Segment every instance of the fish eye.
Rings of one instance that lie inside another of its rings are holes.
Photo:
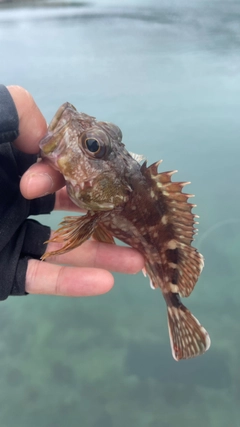
[[[99,142],[95,139],[91,138],[87,138],[89,139],[86,139],[85,143],[88,150],[93,153],[97,153],[100,149],[100,147]]]
[[[97,158],[103,158],[106,153],[107,149],[106,145],[105,145],[101,139],[97,139],[93,137],[89,136],[87,137],[85,134],[85,138],[82,139],[82,146],[87,153],[88,154],[92,157]]]

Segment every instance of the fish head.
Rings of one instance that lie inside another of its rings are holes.
[[[74,203],[83,208],[94,210],[106,210],[111,209],[125,202],[128,194],[131,189],[129,185],[126,181],[125,172],[126,165],[131,161],[137,163],[126,150],[122,141],[122,133],[119,127],[111,123],[98,121],[95,118],[84,113],[79,113],[70,103],[65,103],[60,107],[49,126],[47,135],[40,142],[41,156],[51,163],[51,165],[62,173],[65,179],[69,196]]]

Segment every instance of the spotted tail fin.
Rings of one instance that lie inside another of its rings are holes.
[[[210,338],[206,330],[185,306],[181,302],[178,294],[170,293],[166,299],[168,312],[168,323],[170,340],[173,358],[176,360],[192,358],[202,354],[210,348]]]

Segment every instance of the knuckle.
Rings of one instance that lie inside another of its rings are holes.
[[[39,263],[39,261],[33,259],[29,259],[31,260],[28,260],[28,264],[26,274],[25,284],[25,288],[26,292],[31,293],[34,286],[34,284],[38,275]]]
[[[55,285],[55,289],[54,294],[58,296],[64,295],[63,294],[62,285],[65,271],[66,269],[66,267],[62,266],[60,266],[56,279]]]

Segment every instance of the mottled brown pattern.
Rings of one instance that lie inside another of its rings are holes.
[[[64,242],[63,249],[50,253],[59,254],[78,246],[91,236],[100,241],[114,243],[114,237],[139,250],[145,257],[145,272],[149,277],[152,288],[160,288],[167,305],[169,331],[173,357],[177,360],[192,357],[205,352],[210,347],[210,339],[206,331],[197,320],[181,302],[180,295],[186,297],[190,295],[197,281],[203,267],[203,258],[191,244],[193,239],[195,219],[191,209],[196,205],[188,203],[189,194],[182,193],[182,189],[188,183],[172,182],[171,177],[177,171],[157,173],[161,162],[157,162],[148,167],[146,163],[139,162],[142,156],[130,154],[122,142],[122,131],[113,124],[99,121],[83,113],[78,113],[71,104],[65,103],[59,109],[49,127],[48,133],[40,144],[42,156],[46,158],[64,175],[69,196],[76,205],[87,210],[87,214],[81,217],[66,217],[53,240]]]

